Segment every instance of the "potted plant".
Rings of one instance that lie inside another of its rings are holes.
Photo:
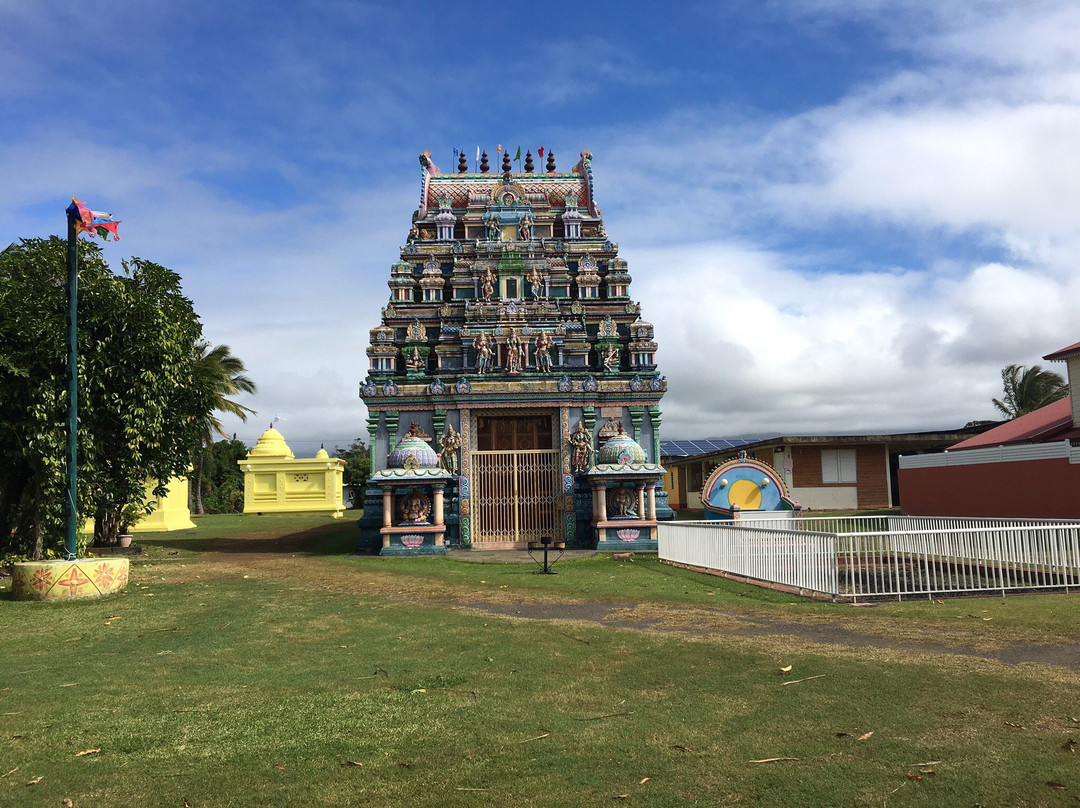
[[[145,510],[140,504],[130,503],[121,510],[119,525],[119,531],[118,538],[119,546],[123,548],[130,547],[133,539],[131,532],[131,527],[141,519],[145,514]]]

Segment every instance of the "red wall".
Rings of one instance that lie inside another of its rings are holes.
[[[913,515],[1031,518],[1059,518],[1080,519],[1080,464],[1072,464],[1065,458],[1055,459],[991,463],[973,465],[926,468],[900,469],[899,480],[904,512]]]

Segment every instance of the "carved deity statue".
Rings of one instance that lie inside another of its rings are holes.
[[[405,497],[402,501],[400,507],[403,523],[421,523],[425,521],[428,510],[428,505],[425,497],[418,493],[414,493]]]
[[[602,355],[602,361],[605,371],[610,372],[618,370],[620,359],[618,346],[612,345],[606,348]]]
[[[417,347],[414,347],[407,361],[407,368],[412,371],[418,371],[423,369],[424,365],[424,362]]]
[[[501,229],[499,219],[497,215],[492,213],[485,219],[486,235],[488,241],[501,241]]]
[[[490,370],[493,351],[490,338],[486,333],[481,333],[475,344],[475,348],[477,355],[476,365],[478,373],[483,374]]]
[[[545,298],[544,279],[542,274],[537,266],[534,266],[526,278],[530,285],[533,297],[538,299]]]
[[[525,345],[512,328],[506,344],[507,355],[506,360],[508,373],[517,375],[522,371],[524,364],[526,351]]]
[[[582,473],[588,471],[592,460],[592,438],[581,420],[569,437],[569,442],[571,449],[571,463],[574,473]]]
[[[490,301],[494,292],[496,278],[489,266],[481,277],[481,290],[484,301]]]
[[[546,332],[541,331],[536,339],[536,355],[535,359],[537,372],[550,372],[552,368],[552,362],[550,353],[553,343],[551,336]]]
[[[448,424],[441,440],[441,447],[439,455],[439,462],[442,469],[452,474],[457,474],[459,466],[459,451],[462,445],[460,434],[455,431],[452,425]]]
[[[634,498],[629,489],[622,487],[616,490],[612,499],[613,512],[615,516],[631,516],[636,515],[635,510],[633,506]]]
[[[531,240],[532,217],[527,212],[521,219],[519,223],[519,239],[523,241]]]

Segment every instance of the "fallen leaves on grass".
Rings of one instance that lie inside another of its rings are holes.
[[[681,745],[673,745],[671,748],[687,753],[691,752],[691,749]]]
[[[791,664],[788,665],[779,669],[781,673],[788,673],[792,671],[793,667]]]
[[[32,779],[25,784],[28,786],[32,786],[36,785],[41,782],[44,778],[44,776],[39,776]]]
[[[64,798],[61,804],[67,808],[73,808],[74,804],[70,798]]]
[[[76,753],[75,756],[78,757],[84,756],[97,753],[101,751],[101,748],[91,748]]]
[[[1025,729],[1022,725],[1015,723],[1007,721],[1004,721],[1005,725],[1013,728],[1020,729]]]
[[[874,731],[870,731],[857,738],[858,741],[864,741],[869,739],[874,733]]]
[[[627,794],[620,794],[613,797],[613,799],[626,799],[630,796],[627,792]]]
[[[919,781],[923,781],[923,776],[915,774],[909,771],[910,772],[906,772],[905,776],[908,780]]]
[[[349,767],[362,767],[364,763],[357,761],[343,761],[338,765]]]
[[[1062,749],[1074,754],[1076,753],[1077,742],[1074,739],[1070,738],[1063,743],[1061,747]]]
[[[1058,790],[1063,790],[1067,788],[1064,784],[1054,781],[1047,781],[1046,784],[1050,788]]]
[[[649,777],[644,777],[639,781],[639,785],[643,784],[647,782],[652,778]]]
[[[839,738],[847,737],[851,737],[851,734],[846,732],[841,731],[835,733],[836,737]]]
[[[530,742],[538,740],[549,737],[552,734],[549,732],[545,732],[544,734],[530,738],[517,742],[517,743],[521,744]]]
[[[285,770],[286,766],[282,763],[275,763],[273,768],[280,770]]]

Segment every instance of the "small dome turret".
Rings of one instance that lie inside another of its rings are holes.
[[[255,445],[248,454],[248,457],[279,458],[293,459],[294,455],[281,433],[271,427],[262,434]]]
[[[620,432],[601,446],[598,455],[598,465],[609,465],[618,466],[622,465],[643,464],[647,462],[646,454],[642,447],[624,432]]]

